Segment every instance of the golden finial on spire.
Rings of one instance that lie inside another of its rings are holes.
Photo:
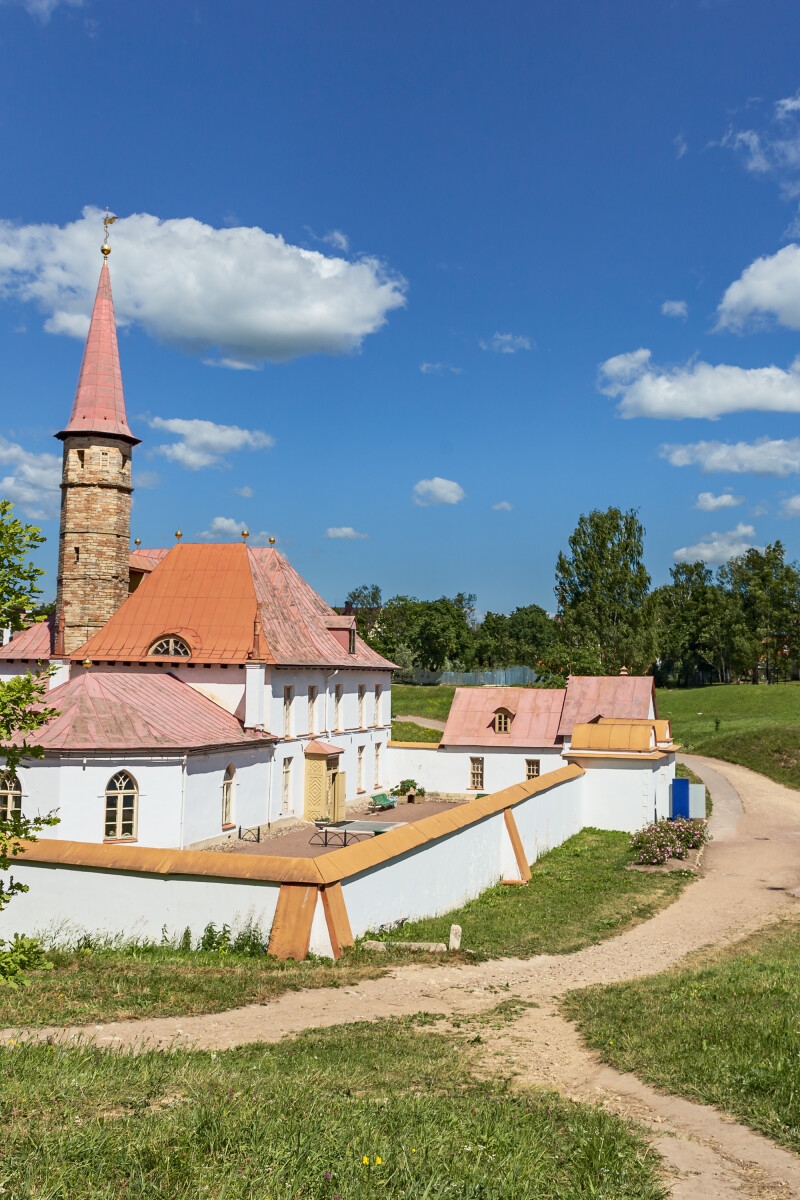
[[[249,531],[246,527],[242,529],[241,534],[242,538],[246,541],[246,539],[250,536]]]
[[[106,214],[104,220],[104,226],[105,240],[100,250],[106,259],[111,252],[111,248],[108,239],[109,226],[117,220],[117,216],[110,214],[108,205],[106,208]]]
[[[270,536],[268,540],[270,546],[274,546],[276,541],[275,537],[274,536]]]

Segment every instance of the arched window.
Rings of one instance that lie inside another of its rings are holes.
[[[158,639],[150,648],[148,652],[150,656],[191,657],[191,649],[185,641],[179,637],[172,635],[167,635]]]
[[[137,835],[138,803],[138,787],[132,776],[127,771],[120,771],[109,780],[105,793],[105,816],[104,837],[110,840],[135,839]]]
[[[503,709],[499,709],[495,711],[494,723],[495,733],[502,734],[510,732],[510,728],[512,715],[508,710]]]
[[[16,776],[3,775],[0,779],[0,820],[7,821],[21,816],[22,789],[19,781]]]
[[[225,772],[222,788],[222,823],[223,827],[228,826],[233,824],[233,796],[235,769],[233,765],[229,764]]]

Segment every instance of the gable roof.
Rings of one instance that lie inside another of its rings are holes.
[[[561,719],[558,730],[560,736],[570,736],[575,725],[593,721],[597,716],[644,718],[657,715],[654,679],[650,676],[610,676],[582,677],[570,676],[567,682],[566,692]]]
[[[441,746],[479,746],[542,747],[555,745],[565,696],[564,689],[498,688],[456,688],[453,701],[441,742]],[[498,708],[503,708],[514,714],[508,734],[497,734],[494,730],[494,717]]]
[[[173,750],[180,752],[276,742],[277,738],[259,733],[244,731],[240,722],[223,708],[171,674],[115,671],[87,671],[46,693],[46,704],[60,713],[37,733],[36,742],[47,752],[72,752]]]
[[[71,656],[74,660],[115,661],[144,659],[153,643],[166,634],[178,635],[190,645],[194,662],[239,663],[256,660],[279,666],[356,667],[390,670],[392,665],[356,637],[356,653],[351,655],[341,641],[341,620],[274,547],[249,548],[243,544],[183,544],[172,546],[105,625]],[[155,558],[153,550],[138,555]]]

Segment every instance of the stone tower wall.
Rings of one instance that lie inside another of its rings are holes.
[[[103,626],[128,596],[131,495],[131,447],[124,441],[89,434],[84,436],[68,436],[64,442],[61,516],[56,615],[56,637],[63,628],[63,652],[70,655]]]

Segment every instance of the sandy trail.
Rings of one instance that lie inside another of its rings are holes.
[[[729,1197],[768,1200],[800,1199],[800,1158],[708,1107],[658,1093],[635,1078],[600,1064],[556,1010],[557,996],[572,988],[633,978],[667,969],[698,948],[732,942],[781,915],[800,893],[800,795],[742,767],[696,757],[686,760],[710,787],[715,804],[710,828],[714,839],[706,849],[703,874],[674,904],[626,933],[570,955],[498,960],[473,966],[398,968],[381,978],[346,988],[288,993],[267,1005],[255,1005],[217,1014],[120,1022],[101,1026],[31,1030],[30,1038],[89,1038],[101,1046],[148,1049],[182,1046],[222,1049],[254,1041],[274,1041],[309,1028],[425,1012],[451,1016],[476,1014],[511,996],[539,1004],[502,1029],[483,1031],[485,1071],[513,1077],[523,1086],[549,1086],[643,1121],[671,1171],[672,1196],[679,1200],[722,1200]],[[19,1036],[18,1031],[6,1030],[0,1036]]]

